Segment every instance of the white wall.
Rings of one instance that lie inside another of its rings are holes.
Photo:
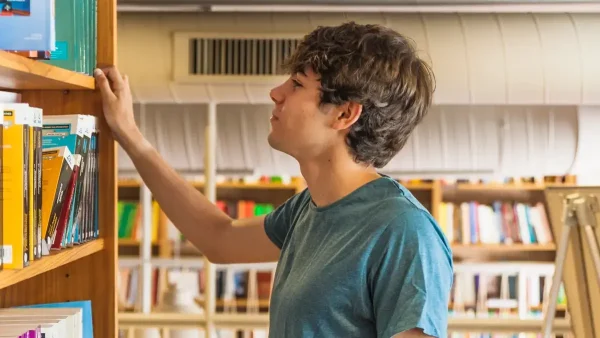
[[[502,21],[490,15],[457,20],[453,15],[430,15],[425,18],[409,14],[396,15],[356,14],[347,17],[341,14],[284,14],[202,13],[186,14],[158,13],[148,14],[120,13],[118,21],[118,52],[120,68],[129,75],[133,87],[172,82],[172,34],[176,31],[210,32],[287,33],[307,32],[318,25],[351,20],[380,23],[406,28],[406,32],[436,61],[438,85],[445,95],[444,104],[435,108],[406,147],[387,169],[391,171],[410,172],[418,177],[421,170],[439,178],[439,173],[455,171],[473,173],[493,171],[502,175],[563,175],[573,168],[585,173],[600,172],[600,163],[592,160],[595,139],[590,136],[590,128],[600,129],[600,120],[589,117],[600,112],[596,107],[587,108],[586,113],[579,113],[577,105],[559,105],[560,102],[590,102],[600,104],[600,85],[592,86],[600,80],[600,43],[590,44],[590,32],[600,32],[600,16],[582,15],[571,16],[549,15],[538,17],[511,14],[502,20],[521,21],[528,33],[527,39],[501,37],[492,43],[495,54],[480,46],[473,46],[473,40],[485,44],[485,33],[472,29],[467,32],[465,26],[487,27],[492,40],[499,35],[484,19]],[[170,107],[147,118],[154,131],[148,136],[158,143],[157,135],[162,141],[158,146],[182,170],[203,170],[201,130],[196,136],[183,117],[189,115],[189,108]],[[283,155],[270,152],[264,139],[266,131],[258,128],[256,148],[243,150],[255,156],[245,160],[231,160],[219,155],[218,168],[243,169],[263,163],[265,168],[255,168],[263,172],[284,170],[297,175],[296,167]],[[512,64],[499,69],[490,69],[485,60],[492,57],[503,63],[511,59],[505,55],[501,57],[496,54],[512,49]],[[231,154],[233,150],[254,142],[229,139],[229,146],[222,142],[217,154]],[[506,102],[522,102],[518,105],[466,104],[480,102],[494,102],[497,97],[513,99]],[[447,22],[449,39],[432,38],[433,31],[444,32],[442,22]],[[231,128],[239,128],[242,118],[230,106],[226,111],[237,116]],[[132,169],[131,164],[121,151],[120,169]],[[241,135],[237,133],[227,133],[227,125],[219,127],[221,135]],[[569,42],[564,45],[542,43],[554,39]],[[161,121],[168,121],[170,129],[161,130]],[[559,27],[569,24],[569,33],[561,32]],[[516,77],[520,72],[529,72],[535,75]],[[450,103],[457,98],[465,97],[458,105]],[[512,47],[498,45],[513,40]],[[473,72],[473,68],[487,70],[483,73]],[[269,161],[258,161],[259,156],[266,156]],[[563,52],[565,62],[557,63]],[[256,118],[253,123],[269,123]],[[511,26],[512,33],[519,31],[518,27]],[[537,50],[526,44],[535,42]],[[198,114],[204,116],[204,109],[198,109]],[[534,33],[540,40],[531,40]],[[503,122],[510,121],[510,130]],[[150,107],[146,112],[159,111]],[[580,140],[579,134],[588,135]],[[190,149],[190,139],[195,142]],[[530,70],[534,65],[539,71]],[[531,54],[514,52],[521,50]],[[553,51],[543,55],[541,51]],[[203,124],[198,121],[199,131]],[[424,25],[417,25],[419,19]]]

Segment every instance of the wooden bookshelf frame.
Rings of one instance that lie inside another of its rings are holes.
[[[439,179],[431,182],[400,182],[427,206],[435,219],[440,220],[439,210],[441,204],[447,200],[479,200],[488,201],[496,199],[530,201],[545,201],[544,192],[547,187],[558,186],[574,186],[574,183],[534,183],[487,184],[465,183],[444,184]],[[509,260],[526,261],[553,261],[556,249],[555,244],[515,244],[511,245],[495,244],[468,244],[452,243],[454,258],[458,261],[474,261],[489,262]],[[289,195],[276,198],[279,202],[295,193],[301,192],[305,187],[303,180],[295,177],[291,183],[257,183],[225,182],[217,183],[218,195],[232,199],[241,199],[252,196],[270,200],[277,194]],[[152,245],[158,246],[158,256],[163,258],[172,256],[171,243],[167,240],[160,240]],[[118,189],[140,189],[141,181],[137,179],[118,179]],[[127,250],[140,246],[139,240],[120,239],[118,243],[119,247]],[[160,234],[166,234],[167,220],[163,212],[159,224],[159,230]],[[204,186],[203,182],[189,181],[193,186],[202,190]]]
[[[46,257],[26,268],[18,271],[5,270],[0,272],[0,308],[32,304],[86,300],[91,300],[92,304],[94,337],[113,338],[118,336],[117,323],[117,292],[116,288],[117,256],[116,216],[117,184],[116,145],[102,114],[101,95],[96,91],[93,77],[73,72],[6,52],[0,51],[0,90],[21,93],[21,101],[43,109],[45,115],[62,114],[91,114],[99,117],[99,168],[100,178],[99,205],[100,239],[71,249],[66,249]],[[97,65],[116,65],[116,0],[97,0]]]

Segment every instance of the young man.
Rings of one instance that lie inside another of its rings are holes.
[[[121,76],[115,67],[96,72],[96,76],[103,98],[105,117],[116,139],[130,156],[140,175],[175,226],[214,263],[232,263],[278,261],[270,309],[270,336],[275,338],[352,337],[368,338],[447,337],[447,307],[453,276],[452,256],[446,238],[428,211],[399,183],[376,172],[402,149],[413,129],[423,118],[431,104],[434,80],[430,70],[406,38],[387,28],[349,23],[334,27],[321,27],[307,35],[285,66],[291,75],[289,79],[271,91],[274,108],[270,121],[272,129],[268,139],[271,146],[294,157],[298,161],[308,188],[265,217],[236,220],[223,213],[176,173],[149,144],[135,124],[128,79]]]

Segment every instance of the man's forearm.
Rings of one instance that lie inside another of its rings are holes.
[[[178,174],[160,155],[143,136],[140,132],[129,133],[119,141],[124,150],[128,153],[138,172],[167,216],[180,231],[210,259],[222,246],[220,238],[231,224],[232,220],[228,215],[220,210],[201,193]]]

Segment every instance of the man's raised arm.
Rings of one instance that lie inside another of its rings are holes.
[[[103,70],[96,70],[94,74],[102,95],[104,116],[116,139],[131,159],[141,177],[171,222],[213,263],[243,263],[276,261],[279,254],[279,248],[273,244],[267,236],[264,229],[264,216],[235,220],[222,211],[175,171],[160,155],[145,138],[135,123],[131,93],[127,77],[120,74],[117,68],[111,67]]]

